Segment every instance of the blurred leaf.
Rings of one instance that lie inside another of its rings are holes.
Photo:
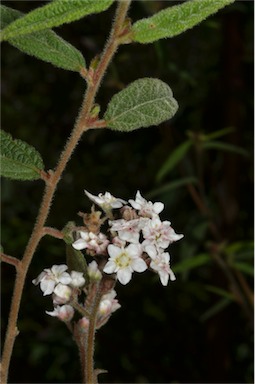
[[[219,301],[207,311],[200,317],[200,321],[204,322],[205,321],[212,317],[221,311],[229,305],[229,304],[233,301],[226,298],[224,298]]]
[[[78,251],[73,248],[72,245],[66,244],[66,257],[68,269],[69,271],[73,271],[82,272],[84,275],[87,282],[87,264],[84,256],[81,251]]]
[[[183,158],[184,157],[191,146],[192,145],[192,141],[191,140],[187,140],[176,148],[170,155],[161,167],[158,172],[156,176],[156,180],[159,181],[177,165]]]
[[[206,142],[202,143],[203,148],[206,149],[213,149],[225,151],[235,153],[244,156],[248,156],[249,154],[246,150],[240,147],[230,144],[218,141],[208,141],[210,142]]]
[[[142,127],[146,127],[159,124],[164,121],[170,119],[176,112],[178,108],[177,101],[174,99],[171,88],[165,83],[158,79],[148,78],[144,78],[135,81],[129,85],[123,90],[113,96],[107,108],[104,118],[106,121],[108,127],[118,131],[131,131]]]
[[[249,263],[250,264],[243,262],[233,262],[231,265],[231,266],[244,273],[251,276],[254,276],[254,266]]]
[[[234,295],[225,290],[222,289],[218,287],[214,286],[207,285],[205,288],[209,291],[216,294],[221,296],[229,300],[235,301],[233,300],[235,300]]]
[[[0,133],[1,157],[1,174],[2,176],[17,180],[35,180],[40,178],[40,173],[44,166],[43,161],[40,155],[35,148],[20,140],[12,139],[11,135],[1,130]]]
[[[30,12],[26,15],[19,19],[14,21],[2,31],[2,40],[9,40],[10,38],[19,37],[23,35],[51,28],[80,19],[86,15],[101,12],[108,8],[113,2],[113,0],[102,0],[98,1],[90,0],[55,0]]]
[[[239,241],[241,242],[236,242],[229,245],[224,248],[224,252],[229,256],[235,259],[243,259],[245,258],[250,259],[254,259],[254,242],[252,241]]]
[[[208,141],[216,138],[221,137],[230,133],[236,130],[234,129],[236,128],[230,127],[222,129],[221,130],[215,131],[209,134],[203,135],[204,140]]]
[[[44,30],[46,31],[36,32],[26,36],[18,37],[9,39],[8,42],[23,52],[30,55],[64,69],[79,72],[86,65],[82,54],[77,49],[50,30]],[[16,10],[1,5],[1,27],[4,27],[9,24],[14,20],[20,18],[23,14]]]
[[[201,254],[199,255],[198,255],[188,259],[185,259],[181,261],[175,265],[171,267],[175,273],[185,272],[190,270],[201,266],[209,263],[211,260],[210,256],[207,254]]]
[[[149,43],[163,38],[167,38],[175,36],[193,27],[198,24],[209,16],[215,13],[220,9],[235,1],[233,0],[193,0],[191,1],[186,1],[185,3],[167,8],[157,13],[150,18],[142,19],[134,23],[132,27],[132,37],[134,41],[142,43]]]
[[[188,184],[192,184],[197,183],[197,179],[193,177],[185,177],[187,178],[183,178],[176,180],[175,180],[160,187],[152,190],[152,191],[146,194],[147,199],[148,198],[151,198],[159,195],[163,193],[171,191],[184,186]]]

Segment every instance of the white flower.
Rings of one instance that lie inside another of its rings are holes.
[[[68,269],[67,265],[61,264],[63,265],[53,265],[51,269],[44,269],[44,271],[40,273],[38,277],[32,281],[34,285],[38,285],[40,282],[40,287],[43,292],[43,295],[48,295],[52,293],[53,293],[55,286],[59,283],[65,284],[69,284],[72,280],[69,274],[70,273],[64,272]]]
[[[116,237],[113,237],[112,242],[112,244],[120,248],[123,247],[127,246],[126,245],[126,241],[125,240],[121,240],[118,236],[114,236]]]
[[[106,236],[102,233],[99,233],[97,236],[94,232],[79,231],[81,238],[77,240],[72,244],[75,249],[78,250],[86,249],[94,251],[97,254],[105,254],[109,241]]]
[[[182,238],[184,236],[176,234],[172,227],[169,225],[172,224],[168,221],[165,221],[161,222],[160,218],[155,217],[149,221],[147,226],[143,228],[143,235],[145,239],[146,240],[142,243],[144,247],[148,245],[156,245],[156,246],[164,249],[168,247],[170,243],[174,242]]]
[[[83,274],[82,272],[72,271],[71,272],[71,276],[72,280],[70,284],[71,286],[76,287],[82,287],[85,283],[85,277],[84,279]]]
[[[113,208],[121,208],[124,204],[128,203],[124,200],[119,198],[116,198],[113,196],[108,192],[107,191],[104,195],[101,193],[97,196],[91,194],[87,191],[85,189],[85,194],[87,195],[89,199],[99,206],[105,211],[108,211],[112,209]]]
[[[170,256],[169,253],[163,252],[162,253],[160,249],[156,249],[156,247],[152,246],[148,246],[144,248],[152,260],[150,264],[151,268],[158,272],[161,282],[163,286],[167,286],[169,278],[169,276],[171,281],[172,281],[176,280],[175,276],[169,265],[170,260]]]
[[[54,317],[58,317],[59,319],[63,321],[68,322],[72,319],[74,314],[74,310],[72,306],[68,305],[64,305],[62,306],[56,306],[52,312],[46,311],[47,314]]]
[[[139,243],[140,232],[141,228],[141,224],[140,219],[129,220],[129,221],[122,219],[118,219],[120,220],[110,221],[109,223],[111,227],[111,231],[117,231],[120,239],[131,243]]]
[[[139,211],[139,215],[146,217],[152,218],[155,214],[158,215],[164,208],[164,204],[160,202],[157,202],[153,203],[150,201],[148,201],[141,196],[140,191],[137,191],[135,200],[130,199],[129,202],[132,206],[134,208]]]
[[[55,287],[54,292],[54,294],[58,297],[66,302],[68,302],[70,300],[72,293],[72,289],[68,286],[61,283],[60,283]]]
[[[99,315],[102,316],[108,316],[112,313],[114,312],[122,306],[119,304],[117,299],[115,299],[116,295],[116,291],[114,290],[113,289],[110,293],[103,295],[99,305]]]
[[[101,280],[102,276],[102,275],[98,267],[98,265],[96,261],[94,259],[88,266],[87,271],[88,275],[90,279],[90,280],[97,281]]]
[[[110,257],[103,270],[106,273],[117,273],[117,277],[121,284],[125,285],[130,281],[133,271],[142,272],[146,270],[147,266],[144,260],[140,257],[142,253],[142,249],[140,244],[129,244],[126,248],[122,247],[120,248],[114,245],[110,244],[108,247],[108,252]]]

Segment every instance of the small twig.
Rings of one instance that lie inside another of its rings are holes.
[[[3,253],[0,254],[1,261],[2,261],[8,264],[12,265],[17,269],[19,268],[20,264],[20,260],[15,257],[10,256]]]
[[[54,228],[50,227],[44,227],[42,230],[42,236],[49,235],[53,237],[58,239],[62,239],[64,238],[64,234],[60,231]]]
[[[80,305],[77,301],[74,300],[70,302],[70,306],[71,305],[83,316],[89,319],[90,314],[84,307]]]

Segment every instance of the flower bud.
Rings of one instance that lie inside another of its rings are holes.
[[[68,286],[60,283],[55,287],[54,292],[54,293],[62,299],[64,299],[66,303],[67,302],[70,300],[72,292],[72,289]]]
[[[81,318],[78,322],[79,328],[82,332],[87,332],[87,331],[89,327],[89,319],[88,319],[85,317]]]
[[[71,270],[71,274],[70,274],[72,279],[71,284],[74,287],[82,287],[85,283],[85,277],[84,279],[83,274],[82,272],[72,271]]]
[[[74,314],[74,310],[72,306],[68,305],[65,305],[61,306],[57,306],[52,312],[46,311],[47,314],[54,317],[58,317],[61,321],[68,322],[72,320]]]
[[[91,281],[100,281],[102,277],[102,275],[98,267],[98,265],[94,259],[88,266],[87,272],[88,272],[89,277]]]

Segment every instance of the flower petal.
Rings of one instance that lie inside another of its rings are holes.
[[[106,273],[110,274],[115,272],[119,269],[118,268],[115,263],[114,261],[109,260],[105,266],[103,270]]]
[[[164,204],[160,202],[157,202],[153,204],[154,212],[158,214],[164,209]]]
[[[115,259],[115,258],[119,256],[119,255],[122,251],[122,248],[120,248],[114,245],[110,244],[107,248],[109,254],[111,258]]]
[[[143,259],[141,258],[136,258],[138,259],[134,259],[132,263],[132,267],[134,270],[134,271],[138,272],[142,272],[146,270],[147,269],[147,265]]]
[[[53,265],[51,269],[52,272],[55,276],[61,274],[68,269],[67,265],[63,264],[59,265]]]
[[[117,273],[117,277],[121,284],[125,285],[131,280],[132,274],[131,270],[128,268],[124,268],[126,269],[120,269]]]
[[[55,285],[55,281],[53,280],[45,279],[40,282],[40,287],[43,292],[44,297],[45,295],[49,295],[53,293]]]
[[[161,282],[163,286],[167,286],[169,278],[169,274],[165,271],[159,271],[159,273],[158,271]]]
[[[87,248],[87,243],[86,241],[82,239],[79,239],[75,241],[72,245],[74,249],[78,250],[82,250],[86,248]]]

